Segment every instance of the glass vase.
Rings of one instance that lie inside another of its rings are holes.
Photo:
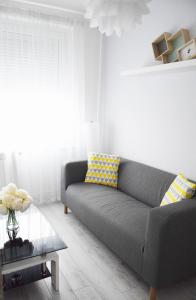
[[[7,225],[7,229],[8,233],[10,231],[17,231],[19,227],[18,221],[17,221],[16,217],[15,210],[9,210],[8,213]]]

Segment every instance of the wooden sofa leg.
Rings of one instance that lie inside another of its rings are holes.
[[[64,213],[67,214],[68,214],[68,208],[65,204],[64,209]]]
[[[150,288],[150,299],[148,300],[156,300],[157,298],[157,290],[155,288],[151,287]]]

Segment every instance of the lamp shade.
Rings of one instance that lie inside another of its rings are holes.
[[[138,24],[141,24],[142,16],[150,12],[147,3],[152,0],[89,0],[86,10],[85,17],[90,20],[90,27],[94,28],[97,27],[102,34],[106,34],[106,36],[111,36],[114,32],[118,36],[120,36],[122,32],[131,28]]]

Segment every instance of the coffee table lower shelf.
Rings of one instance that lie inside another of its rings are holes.
[[[16,287],[13,283],[12,276],[15,274],[22,274],[17,277],[18,284],[17,286],[25,284],[50,277],[51,277],[51,282],[53,287],[55,291],[59,291],[59,257],[56,251],[55,252],[47,253],[40,256],[32,257],[22,260],[7,264],[2,266],[0,270],[0,299],[3,299],[3,292],[11,288]],[[51,262],[51,274],[46,266],[47,262]]]
[[[34,266],[24,269],[18,271],[3,275],[3,283],[4,291],[20,286],[30,283],[40,280],[50,277],[51,277],[51,274],[47,267],[46,268],[44,271],[44,274],[43,271],[42,264]]]

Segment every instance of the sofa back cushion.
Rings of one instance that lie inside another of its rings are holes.
[[[141,163],[136,162],[129,160],[122,159],[119,168],[118,189],[152,207],[159,206],[164,196],[170,185],[176,176],[176,175],[154,168]]]

